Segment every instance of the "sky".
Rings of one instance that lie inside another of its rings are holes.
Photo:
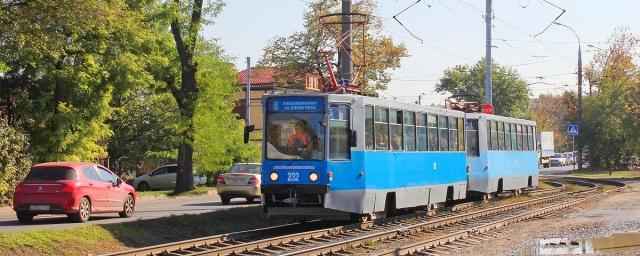
[[[634,0],[493,0],[493,58],[498,64],[513,68],[529,83],[530,97],[536,97],[542,93],[559,94],[566,90],[577,90],[577,56],[578,46],[575,34],[565,27],[552,25],[544,33],[534,36],[545,29],[561,11],[548,3],[567,10],[557,21],[571,27],[576,31],[582,44],[582,54],[583,66],[588,63],[598,48],[606,48],[608,39],[617,28],[626,27],[633,33],[640,36],[640,18],[636,15],[640,7],[640,1]],[[446,69],[459,64],[474,64],[485,56],[485,25],[484,20],[485,0],[422,0],[397,17],[417,39],[391,17],[418,0],[378,0],[378,7],[374,13],[382,19],[384,25],[381,33],[393,37],[395,42],[405,44],[410,56],[402,59],[400,68],[392,71],[393,79],[386,90],[378,92],[381,97],[413,102],[423,93],[423,102],[441,104],[447,96],[434,91],[436,83]],[[307,8],[305,0],[229,0],[223,11],[215,20],[215,24],[205,27],[202,34],[207,38],[215,38],[230,56],[235,57],[235,64],[239,71],[246,68],[246,57],[251,57],[253,63],[257,62],[268,42],[278,36],[288,36],[303,29],[303,14]]]

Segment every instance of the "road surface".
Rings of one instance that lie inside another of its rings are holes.
[[[244,199],[234,199],[230,205],[222,205],[219,197],[215,193],[201,196],[173,198],[155,199],[150,199],[146,198],[138,201],[137,209],[132,218],[119,218],[117,214],[94,214],[88,224],[105,224],[125,222],[141,219],[147,219],[158,218],[172,215],[195,214],[220,210],[236,207],[244,207],[249,205],[244,203]],[[5,231],[17,231],[37,229],[53,229],[79,227],[87,224],[79,223],[69,223],[65,215],[42,215],[34,217],[34,223],[30,225],[22,225],[18,223],[14,211],[7,207],[0,207],[0,232]],[[540,174],[544,175],[565,174],[572,170],[573,166],[565,166],[540,169]],[[256,205],[260,203],[255,203],[251,205]]]
[[[246,204],[244,199],[233,199],[230,205],[222,205],[219,197],[215,193],[202,196],[172,198],[144,198],[138,201],[133,217],[129,218],[119,218],[117,213],[113,214],[93,214],[88,223],[69,223],[65,215],[39,215],[34,218],[33,224],[27,225],[19,224],[13,210],[8,207],[0,207],[0,232],[19,231],[38,229],[55,229],[79,227],[88,224],[107,224],[134,221],[141,219],[150,219],[163,217],[173,215],[192,214],[196,214],[238,207],[244,207],[254,205],[259,205],[259,202],[251,204]]]

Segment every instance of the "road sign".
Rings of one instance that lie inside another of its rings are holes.
[[[482,106],[481,111],[482,113],[489,114],[494,114],[494,109],[492,105],[493,104],[486,103]]]
[[[579,133],[579,125],[575,124],[569,124],[567,127],[568,136],[569,135],[578,135]]]

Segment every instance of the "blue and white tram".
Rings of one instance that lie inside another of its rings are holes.
[[[474,191],[488,194],[502,190],[523,188],[523,182],[511,182],[521,176],[502,172],[502,165],[478,171],[496,161],[494,157],[509,157],[487,149],[483,123],[485,119],[499,119],[503,117],[474,114],[465,121],[465,112],[423,106],[364,96],[331,94],[283,94],[264,96],[263,165],[262,179],[263,207],[269,217],[284,217],[294,219],[323,219],[374,218],[392,213],[397,209],[434,205],[466,198],[469,184],[473,184]],[[467,135],[476,136],[468,142],[478,151],[478,156],[467,156]],[[501,187],[491,185],[495,178],[501,179]],[[532,124],[522,120],[511,120],[512,124]],[[476,120],[476,133],[469,129]],[[537,176],[532,173],[530,177],[537,180]],[[526,164],[516,160],[513,164]],[[536,181],[530,181],[528,185],[535,185]]]
[[[467,136],[474,141],[469,145],[467,157],[469,172],[469,181],[468,188],[471,194],[480,195],[486,198],[490,198],[497,193],[508,190],[520,193],[524,187],[538,186],[538,161],[535,146],[535,122],[527,120],[477,113],[466,113],[466,124]]]

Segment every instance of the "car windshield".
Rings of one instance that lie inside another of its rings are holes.
[[[261,165],[253,164],[237,164],[235,165],[234,165],[230,168],[229,173],[241,173],[260,174],[261,172]]]
[[[34,180],[48,180],[52,181],[63,180],[72,180],[76,179],[76,174],[74,170],[70,168],[66,167],[33,167],[30,172],[25,179],[25,180],[29,181]]]
[[[553,158],[561,158],[564,156],[561,154],[555,154],[554,153]]]
[[[325,134],[324,114],[320,113],[270,113],[267,115],[266,132],[267,141],[266,142],[266,158],[273,160],[294,160],[298,159],[313,160],[322,160],[324,156],[324,132]]]

